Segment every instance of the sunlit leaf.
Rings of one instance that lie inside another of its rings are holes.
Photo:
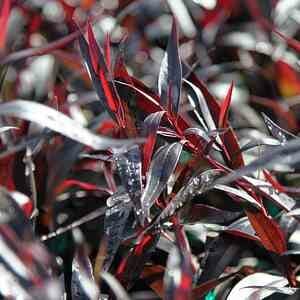
[[[118,171],[122,182],[128,194],[134,205],[136,215],[139,219],[142,212],[141,206],[142,184],[142,168],[141,155],[140,150],[138,146],[133,146],[135,147],[130,148],[127,152],[119,154],[116,159]]]
[[[263,114],[264,121],[268,129],[273,136],[274,137],[282,144],[285,144],[289,138],[296,138],[296,136],[283,129],[270,119],[267,115]]]
[[[129,215],[132,207],[130,204],[130,199],[128,194],[121,194],[119,195],[113,195],[107,199],[107,208],[105,213],[104,226],[104,230],[106,237],[107,251],[106,249],[107,256],[104,262],[104,266],[103,267],[106,271],[110,266],[116,253],[123,238],[123,232]]]
[[[76,122],[65,115],[51,108],[41,104],[23,100],[17,100],[5,103],[0,105],[0,115],[3,115],[20,118],[37,123],[40,125],[48,128],[78,142],[86,145],[98,150],[102,149],[106,149],[110,147],[125,147],[133,144],[132,141],[120,140],[118,141],[107,137],[103,137],[94,134]]]
[[[154,202],[160,195],[166,186],[169,179],[171,175],[175,169],[179,159],[182,149],[183,145],[180,143],[175,143],[168,145],[164,146],[158,149],[151,163],[149,171],[147,178],[147,183],[143,193],[141,201],[145,217],[149,217],[150,209]]]
[[[181,91],[181,84],[182,76],[181,63],[179,53],[177,26],[175,21],[173,21],[172,30],[165,55],[162,61],[159,75],[158,84],[158,89],[161,100],[161,104],[168,109],[170,107],[171,112],[176,114],[178,111],[180,99]]]
[[[252,299],[254,291],[256,296],[260,298],[258,299],[263,299],[273,294],[277,290],[273,290],[254,288],[249,288],[249,286],[256,286],[259,282],[259,285],[263,287],[263,286],[267,285],[271,287],[275,287],[280,288],[286,286],[288,283],[284,277],[259,272],[248,276],[243,279],[237,284],[234,287],[231,291],[228,297],[228,300],[231,300],[239,298],[247,300],[248,299]]]
[[[72,293],[72,299],[84,299],[89,300],[96,299],[99,293],[98,288],[94,280],[91,263],[88,256],[82,251],[77,250],[74,256],[72,266],[72,281],[71,285]]]

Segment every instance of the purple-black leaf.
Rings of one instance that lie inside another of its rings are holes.
[[[198,223],[199,222],[217,224],[227,224],[232,222],[238,218],[241,217],[242,212],[233,212],[216,208],[215,207],[203,204],[198,204],[196,203],[192,205],[192,206],[188,211],[182,218],[183,218],[185,223],[190,224]]]
[[[222,274],[226,266],[230,264],[232,260],[237,258],[240,248],[240,246],[238,242],[227,235],[222,234],[212,241],[209,246],[207,250],[206,255],[202,261],[201,265],[202,265],[203,270],[198,280],[198,283],[204,283],[212,279],[217,278]]]
[[[166,52],[161,64],[158,82],[158,89],[161,100],[161,104],[166,108],[170,107],[172,113],[177,114],[179,106],[181,91],[182,71],[181,62],[179,54],[178,35],[176,22],[173,20],[172,31],[168,43]]]
[[[229,194],[229,195],[233,195],[233,198],[236,199],[242,203],[247,208],[253,208],[258,210],[261,209],[261,206],[259,202],[258,202],[244,190],[234,188],[229,186],[223,185],[215,185],[214,187],[215,189],[223,191]]]
[[[206,170],[197,175],[190,178],[186,185],[182,187],[176,195],[168,204],[158,217],[155,222],[156,223],[160,222],[174,214],[176,210],[183,206],[183,205],[189,201],[194,197],[204,192],[210,185],[213,181],[216,175],[219,175],[220,172],[217,170]]]
[[[72,295],[72,299],[77,300],[92,300],[96,299],[99,295],[99,290],[97,285],[94,280],[93,271],[92,266],[90,260],[85,251],[82,251],[82,246],[80,246],[75,253],[72,264],[72,276],[71,285]]]
[[[79,45],[81,54],[85,62],[86,68],[91,78],[93,85],[94,88],[97,94],[100,101],[101,106],[108,112],[113,119],[116,119],[115,115],[111,112],[106,102],[106,98],[101,82],[96,73],[93,67],[91,58],[89,52],[89,46],[85,39],[83,35],[80,35],[78,41],[79,39]]]
[[[143,214],[147,219],[150,214],[150,209],[155,201],[160,195],[166,186],[169,179],[175,169],[179,159],[182,149],[183,145],[180,143],[171,143],[173,144],[163,146],[158,149],[151,163],[149,172],[147,178],[147,183],[143,193],[141,201],[142,203]]]
[[[138,146],[134,146],[126,152],[117,155],[116,159],[116,163],[119,174],[123,185],[134,205],[136,217],[140,220],[142,211],[141,208],[142,183],[142,166],[140,149]]]
[[[282,145],[286,143],[288,139],[295,138],[297,138],[298,137],[289,132],[279,126],[269,118],[266,114],[262,113],[264,120],[265,123],[272,136],[278,140]]]
[[[250,174],[254,172],[259,169],[266,168],[270,168],[279,162],[284,165],[293,166],[297,164],[300,160],[300,143],[299,139],[294,139],[287,142],[284,145],[276,147],[275,149],[266,151],[261,157],[255,160],[245,167],[238,169],[223,177],[218,179],[214,184],[228,184],[242,177]]]
[[[249,177],[245,177],[246,180],[250,183],[251,183],[253,188],[264,196],[284,210],[289,211],[295,207],[296,203],[295,199],[292,198],[286,194],[278,191],[268,182],[260,180],[255,178]]]
[[[123,232],[128,218],[132,207],[129,197],[127,193],[122,193],[120,194],[115,194],[107,199],[107,207],[105,215],[104,224],[104,230],[106,237],[107,251],[106,249],[107,255],[104,262],[103,269],[108,270],[112,262],[121,242],[123,238]]]

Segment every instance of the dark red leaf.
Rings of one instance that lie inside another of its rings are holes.
[[[235,169],[244,166],[243,158],[241,152],[236,156],[236,151],[240,149],[236,136],[232,128],[229,128],[221,138],[226,147],[226,152],[228,153],[223,153],[224,158],[226,159],[229,166]],[[209,91],[205,84],[199,79],[197,77],[193,72],[189,76],[189,80],[196,86],[200,89],[206,101],[215,124],[217,124],[219,119],[220,113],[220,106],[215,98]],[[225,127],[229,127],[227,123]],[[230,153],[230,159],[228,156]]]
[[[124,110],[120,98],[118,94],[115,86],[113,82],[112,74],[107,67],[102,51],[99,47],[95,38],[92,28],[90,24],[88,24],[87,33],[88,31],[89,51],[90,55],[92,64],[94,71],[100,80],[104,96],[105,95],[108,107],[113,113],[115,113],[120,126],[125,128],[124,119]]]
[[[139,277],[143,270],[145,264],[149,258],[152,251],[158,240],[158,236],[146,234],[139,238],[139,241],[121,262],[116,272],[116,276],[120,281],[122,283],[127,287],[133,286],[135,280]]]
[[[256,232],[262,243],[264,247],[268,250],[276,253],[280,255],[286,251],[287,251],[287,247],[285,237],[282,231],[277,223],[272,219],[262,212],[254,213],[247,211],[247,215],[251,224]]]
[[[228,113],[231,101],[233,88],[233,81],[230,86],[226,96],[224,100],[221,104],[219,118],[218,127],[221,128],[225,128],[227,123],[228,123]]]
[[[3,51],[5,49],[6,37],[8,26],[8,22],[10,13],[11,1],[9,0],[3,0],[2,3],[0,15],[0,26],[1,30],[0,37],[0,49]]]

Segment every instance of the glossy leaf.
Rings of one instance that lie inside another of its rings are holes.
[[[227,123],[228,123],[228,113],[231,101],[233,88],[233,81],[230,86],[226,96],[224,100],[221,105],[220,109],[220,113],[218,125],[219,128],[225,128]]]
[[[146,173],[148,170],[155,145],[157,133],[160,123],[165,112],[166,111],[160,111],[148,115],[146,119],[144,121],[144,135],[148,137],[144,145],[143,150],[143,169]]]
[[[296,138],[296,136],[283,129],[270,119],[267,115],[263,114],[264,121],[267,127],[270,132],[282,145],[286,143],[288,139],[292,138]]]
[[[268,250],[278,254],[281,254],[285,252],[287,248],[286,242],[284,234],[279,226],[273,219],[266,215],[262,212],[254,213],[247,211],[247,215],[249,219],[251,224],[261,241],[264,247]]]
[[[244,178],[249,182],[250,182],[253,188],[253,189],[257,191],[270,200],[275,204],[287,211],[289,211],[296,205],[296,201],[285,193],[281,192],[277,190],[269,183],[268,182],[257,179],[248,176]]]
[[[181,63],[179,53],[177,26],[175,20],[173,20],[172,31],[170,35],[166,52],[161,64],[158,82],[158,89],[162,106],[168,109],[170,107],[171,113],[177,114],[179,106],[181,91],[181,86],[182,74]]]
[[[2,2],[0,16],[0,26],[1,30],[0,39],[0,49],[3,51],[5,47],[8,24],[10,12],[11,2],[10,0],[5,0],[3,1]]]
[[[143,213],[147,219],[150,215],[150,209],[154,202],[160,195],[166,186],[169,179],[171,175],[175,169],[179,159],[182,149],[183,145],[180,143],[175,143],[168,145],[164,146],[158,149],[151,163],[149,171],[147,178],[147,182],[141,200]]]
[[[266,151],[261,157],[255,160],[246,166],[229,174],[224,177],[219,179],[215,184],[227,184],[238,179],[243,176],[249,175],[259,169],[266,168],[270,168],[280,161],[280,163],[292,166],[296,164],[300,161],[299,147],[300,143],[297,138],[293,140],[289,141],[284,145],[274,148],[276,149]]]
[[[101,49],[99,47],[96,41],[91,25],[89,23],[88,28],[88,39],[89,43],[88,45],[83,36],[79,37],[79,43],[82,55],[84,58],[95,89],[102,104],[117,120],[120,126],[123,127],[125,126],[124,121],[124,110],[122,106],[121,101],[113,81],[112,75],[108,69]]]
[[[197,108],[199,113],[201,113],[209,130],[216,130],[217,128],[215,122],[208,105],[204,96],[198,87],[192,83],[186,80],[184,82],[186,83],[189,88],[189,91],[195,102],[196,108]]]
[[[166,218],[172,216],[175,212],[178,209],[197,195],[199,195],[205,191],[209,187],[213,181],[216,175],[219,175],[219,170],[215,170],[211,169],[203,172],[190,178],[186,185],[181,188],[174,198],[170,201],[166,207],[159,216],[155,223],[162,221]]]
[[[120,148],[121,147],[132,145],[132,141],[120,140],[118,141],[107,137],[103,137],[94,134],[76,122],[65,115],[51,108],[41,104],[23,100],[17,100],[5,103],[0,105],[0,115],[3,115],[20,118],[37,123],[40,125],[48,128],[78,142],[86,145],[98,150],[106,149],[112,147]]]
[[[130,199],[128,194],[122,194],[118,195],[113,195],[107,199],[107,208],[105,213],[104,226],[104,230],[106,237],[107,250],[106,251],[107,255],[105,259],[103,269],[108,270],[112,262],[121,242],[123,239],[123,232],[128,218],[131,210]]]
[[[175,300],[180,299],[184,300],[191,299],[192,277],[190,267],[184,253],[180,253],[178,249],[174,247],[171,251],[168,258],[164,280],[164,284],[165,290],[164,295],[164,299],[171,300]]]
[[[246,300],[249,299],[249,300],[253,298],[255,291],[255,296],[260,298],[258,299],[263,299],[273,294],[275,291],[265,289],[253,288],[248,287],[251,286],[256,286],[259,282],[259,285],[263,287],[265,285],[277,287],[277,288],[284,287],[288,283],[286,279],[280,276],[272,275],[265,273],[258,272],[248,276],[243,279],[237,284],[234,287],[231,291],[228,297],[228,300],[232,300],[234,299],[241,298]]]
[[[242,217],[231,224],[224,229],[226,231],[225,232],[233,234],[237,236],[239,236],[252,240],[260,242],[258,241],[260,241],[253,228],[248,218],[246,217]]]
[[[243,203],[250,208],[258,209],[258,211],[261,207],[260,203],[258,202],[251,196],[246,192],[242,190],[230,187],[231,186],[221,185],[215,185],[214,188],[218,190],[224,191],[228,193],[230,196],[230,194],[236,196],[238,200],[239,199],[242,200],[242,204]]]
[[[228,224],[232,222],[238,218],[241,217],[242,212],[233,212],[225,210],[222,210],[212,206],[203,204],[200,204],[196,203],[198,204],[193,204],[192,206],[184,216],[182,216],[184,222],[193,224],[198,222],[218,224]]]
[[[209,281],[220,276],[223,272],[226,267],[233,259],[237,257],[240,250],[240,246],[237,241],[228,236],[223,234],[218,237],[211,242],[208,246],[207,250],[203,259],[201,263],[203,270],[197,282],[201,285],[208,281]]]
[[[71,284],[72,294],[72,299],[82,299],[89,300],[96,299],[99,293],[98,287],[95,282],[92,270],[92,266],[88,256],[82,251],[77,250],[74,256],[72,266],[72,280]]]
[[[136,217],[140,218],[141,210],[142,181],[142,168],[141,155],[140,150],[138,146],[134,146],[127,151],[127,152],[119,154],[116,159],[118,171],[122,182],[124,187],[133,203],[135,208]]]

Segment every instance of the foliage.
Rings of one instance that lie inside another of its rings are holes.
[[[298,137],[300,109],[299,44],[299,23],[300,1],[215,0],[152,0],[69,1],[65,0],[23,1],[3,0],[0,7],[0,86],[1,90],[0,117],[0,275],[0,296],[5,299],[230,299],[298,299],[299,293],[299,181],[300,141]]]

